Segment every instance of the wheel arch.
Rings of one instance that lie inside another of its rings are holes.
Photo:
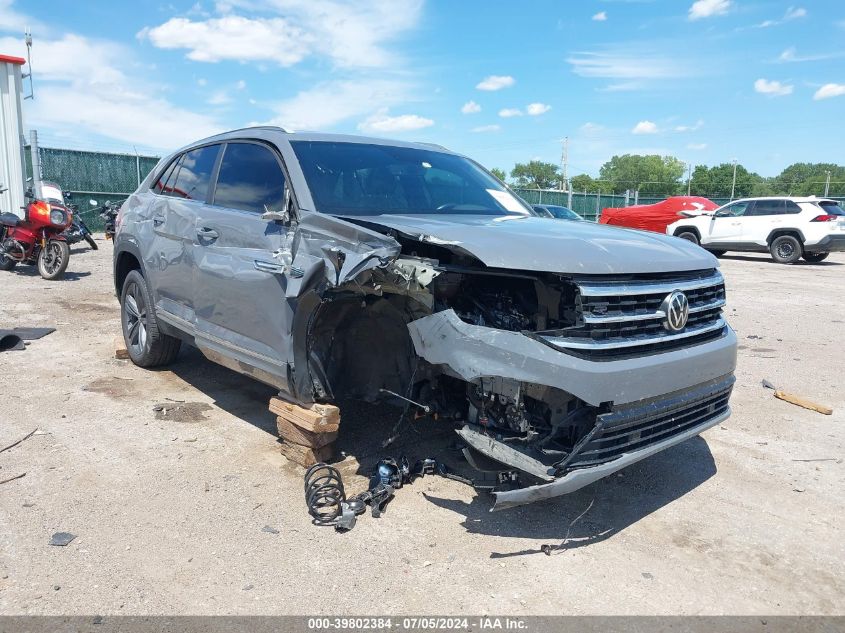
[[[675,229],[672,235],[676,237],[685,232],[690,232],[694,233],[699,241],[701,241],[701,233],[697,227],[688,225],[684,225],[679,227]]]
[[[771,247],[772,242],[778,237],[785,235],[790,235],[798,239],[802,246],[805,242],[805,238],[803,234],[799,229],[793,228],[778,228],[772,230],[766,238],[766,242],[769,247]]]
[[[148,279],[143,265],[143,261],[137,249],[131,244],[127,244],[119,249],[114,256],[114,280],[115,292],[118,298],[120,297],[125,280],[131,270],[139,270],[144,278]]]

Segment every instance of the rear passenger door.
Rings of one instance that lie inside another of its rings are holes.
[[[184,152],[164,173],[162,178],[153,185],[152,192],[157,194],[152,204],[153,251],[148,259],[154,260],[148,269],[156,295],[155,299],[158,310],[164,313],[164,319],[171,315],[192,326],[194,318],[193,295],[193,249],[196,219],[208,196],[220,145],[209,145]]]
[[[288,223],[262,219],[264,212],[286,213],[286,180],[281,160],[275,149],[263,143],[247,141],[231,141],[224,147],[210,204],[203,207],[196,218],[194,248],[194,304],[196,316],[196,343],[221,364],[232,366],[232,358],[236,359],[240,372],[246,367],[261,380],[285,388],[290,347],[289,332],[291,320],[290,310],[285,300],[286,268],[277,251],[293,237]]]

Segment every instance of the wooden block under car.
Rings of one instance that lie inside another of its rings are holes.
[[[286,401],[274,396],[270,401],[269,410],[304,430],[316,433],[325,433],[337,431],[340,423],[340,411],[335,405],[315,404],[307,408]]]
[[[332,443],[336,440],[338,433],[337,431],[317,433],[303,429],[281,416],[277,416],[277,427],[279,435],[285,441],[302,446],[313,448],[320,448]]]
[[[283,440],[280,443],[280,451],[286,458],[303,467],[308,468],[316,463],[328,461],[334,456],[334,445],[330,444],[317,448],[302,446]]]
[[[125,343],[124,339],[122,335],[117,335],[114,340],[115,358],[118,359],[130,359],[129,354],[127,349]]]

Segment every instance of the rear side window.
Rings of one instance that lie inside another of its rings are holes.
[[[756,200],[750,210],[745,213],[746,216],[759,216],[778,215],[784,213],[784,200]]]
[[[213,205],[259,213],[270,211],[283,212],[285,177],[278,160],[270,149],[254,143],[228,143],[225,149],[215,189]]]
[[[220,145],[211,145],[186,152],[174,176],[169,178],[163,191],[165,195],[204,202],[207,196],[214,166],[220,149]]]

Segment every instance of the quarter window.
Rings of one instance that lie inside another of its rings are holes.
[[[204,202],[207,197],[211,177],[220,147],[219,145],[212,145],[189,151],[182,157],[178,170],[175,174],[175,181],[172,176],[166,184],[163,192],[165,195]]]
[[[183,154],[174,159],[171,163],[164,171],[153,186],[154,193],[163,194],[167,192],[167,181],[173,177],[173,173],[177,170],[179,162],[183,158]]]
[[[802,210],[800,206],[794,202],[790,200],[784,200],[785,207],[784,214],[796,214],[801,213]]]
[[[228,143],[225,149],[215,189],[213,203],[218,206],[260,213],[267,211],[283,212],[284,203],[285,177],[280,165],[272,151],[265,147],[254,143]]]

